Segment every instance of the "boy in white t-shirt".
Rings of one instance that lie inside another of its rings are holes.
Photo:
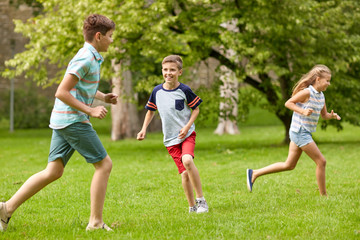
[[[158,110],[162,123],[162,128],[164,136],[164,144],[177,166],[182,178],[182,183],[189,205],[189,212],[195,212],[199,213],[208,212],[208,205],[203,195],[199,173],[193,161],[194,157],[195,140],[196,136],[194,123],[199,113],[199,106],[202,101],[188,86],[179,82],[178,78],[182,73],[182,60],[180,56],[176,55],[171,55],[164,58],[162,62],[162,71],[165,82],[155,87],[145,108],[148,109],[141,131],[137,135],[137,140],[143,140],[146,135],[146,130],[154,116],[156,110]],[[194,188],[196,195],[196,201],[194,198]]]

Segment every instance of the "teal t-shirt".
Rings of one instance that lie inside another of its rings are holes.
[[[91,44],[85,42],[84,46],[78,52],[70,62],[68,66],[65,74],[74,74],[79,80],[75,87],[70,92],[75,98],[87,106],[91,106],[95,97],[98,87],[100,79],[100,66],[103,61],[103,58]],[[55,129],[62,129],[74,123],[79,122],[90,123],[88,115],[76,109],[72,108],[56,97],[50,120],[50,128]]]

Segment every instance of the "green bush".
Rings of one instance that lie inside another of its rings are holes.
[[[16,89],[14,92],[14,128],[19,128],[23,129],[28,128],[43,128],[48,127],[51,113],[53,105],[53,101],[48,99],[44,96],[38,94],[36,90],[32,87],[26,87],[26,89]],[[10,92],[1,94],[0,100],[1,98],[0,118],[10,119]]]
[[[205,127],[216,127],[216,126],[218,122],[218,118],[220,111],[219,109],[220,101],[218,86],[214,86],[211,88],[207,88],[203,87],[195,90],[196,95],[198,95],[203,101],[203,103],[199,106],[200,110],[200,113],[196,120],[196,125],[200,127],[200,126]]]

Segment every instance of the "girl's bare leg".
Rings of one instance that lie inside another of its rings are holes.
[[[313,142],[309,144],[301,148],[316,164],[316,177],[319,189],[321,195],[326,196],[327,196],[326,187],[326,175],[325,173],[326,161],[324,157],[317,146],[315,142]]]
[[[290,142],[289,149],[289,151],[287,159],[285,162],[278,162],[257,170],[253,170],[252,181],[253,184],[257,178],[263,175],[284,171],[290,170],[294,169],[302,153],[302,149],[297,146],[294,142]]]

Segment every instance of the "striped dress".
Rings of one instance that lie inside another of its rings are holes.
[[[85,42],[84,46],[78,52],[68,65],[65,75],[70,74],[75,75],[79,80],[75,87],[70,92],[75,98],[87,106],[91,106],[95,97],[99,85],[100,77],[100,66],[103,61],[103,58],[91,44]],[[76,109],[72,108],[56,97],[50,120],[50,128],[55,129],[61,129],[77,122],[81,122],[90,124],[89,117],[88,115]]]
[[[292,120],[290,128],[290,131],[297,132],[299,132],[300,128],[302,127],[306,129],[307,131],[311,132],[315,132],[316,128],[320,115],[325,103],[325,98],[323,93],[322,92],[318,92],[311,84],[309,87],[305,89],[309,91],[310,93],[310,97],[307,103],[297,103],[295,104],[303,109],[313,109],[312,115],[308,116],[302,115],[294,111],[293,113]]]

